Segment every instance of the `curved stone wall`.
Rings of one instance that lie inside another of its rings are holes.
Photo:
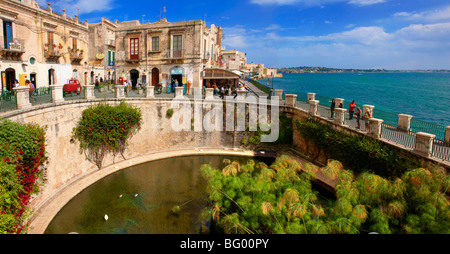
[[[46,127],[46,146],[48,161],[45,173],[45,185],[41,187],[39,195],[34,198],[30,205],[36,213],[36,217],[31,219],[30,233],[37,232],[42,233],[44,229],[41,224],[36,230],[33,229],[33,223],[37,217],[49,217],[48,214],[40,214],[39,210],[50,203],[64,189],[69,185],[89,175],[93,175],[98,170],[93,164],[86,160],[84,154],[80,153],[78,142],[71,142],[72,131],[81,116],[82,111],[94,103],[99,103],[100,99],[53,103],[22,110],[18,110],[0,115],[2,117],[18,123],[33,123]],[[214,153],[232,151],[236,140],[230,132],[186,131],[174,131],[172,127],[172,119],[166,115],[167,110],[171,107],[172,99],[124,99],[128,103],[140,108],[142,112],[143,122],[142,128],[135,136],[130,139],[129,145],[124,155],[130,161],[163,151],[168,152],[173,156],[180,154],[198,153],[202,150],[209,150],[214,148]],[[104,168],[109,167],[115,162],[114,166],[125,160],[120,156],[108,156],[104,162]],[[112,105],[118,104],[121,100],[115,99],[105,100]],[[92,179],[99,180],[98,175]],[[59,209],[51,212],[56,214]],[[131,165],[126,163],[123,167]],[[56,204],[60,206],[65,204]],[[70,198],[64,202],[68,202]]]

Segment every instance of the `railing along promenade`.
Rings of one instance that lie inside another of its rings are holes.
[[[445,127],[419,120],[414,120],[411,115],[401,114],[397,115],[379,110],[372,105],[362,105],[362,114],[369,110],[372,114],[370,119],[360,119],[360,125],[358,129],[356,116],[351,119],[347,111],[348,105],[342,98],[335,98],[336,105],[343,104],[343,108],[336,107],[333,118],[330,111],[331,98],[317,95],[313,93],[283,94],[283,90],[275,90],[274,95],[282,99],[284,104],[288,106],[298,107],[313,116],[320,116],[339,125],[348,127],[360,132],[364,132],[370,136],[388,141],[427,157],[433,157],[446,161],[450,161],[450,126]],[[28,87],[13,88],[12,92],[3,92],[0,97],[0,113],[19,109],[24,109],[43,104],[74,100],[92,99],[159,98],[173,98],[184,95],[189,98],[195,97],[188,94],[185,87],[178,87],[168,91],[162,87],[147,86],[130,89],[122,85],[112,85],[100,87],[91,85],[83,86],[80,92],[68,93],[63,93],[63,85],[51,85],[53,86],[38,89],[30,96]],[[262,92],[245,80],[240,82],[247,85],[247,90],[237,92],[239,96],[245,96],[250,93],[261,96]],[[212,88],[205,88],[203,92],[202,98],[216,96]]]
[[[332,118],[330,109],[332,98],[317,95],[314,93],[298,93],[296,97],[295,105],[307,111],[313,115],[318,115],[327,118],[331,121],[343,126],[347,126],[357,131],[364,132],[373,137],[385,140],[416,152],[426,157],[434,157],[446,161],[450,161],[450,126],[446,127],[416,119],[411,115],[403,114],[395,115],[395,114],[375,109],[374,105],[362,105],[362,116],[366,111],[370,111],[371,118],[365,119],[361,117],[359,129],[357,122],[357,116],[354,114],[352,120],[348,111],[349,105],[343,98],[335,98],[336,109]],[[342,108],[337,107],[340,103],[344,104]]]

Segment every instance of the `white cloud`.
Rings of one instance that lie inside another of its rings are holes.
[[[273,24],[269,25],[269,26],[264,29],[266,30],[280,30],[281,28],[281,26],[276,24]]]
[[[345,3],[361,6],[365,6],[382,3],[386,2],[386,0],[250,0],[250,2],[255,4],[262,5],[281,5],[279,6],[285,5],[302,4],[308,6],[319,6],[323,9],[323,5],[330,3],[343,2],[347,2]]]
[[[314,36],[289,36],[273,30],[268,33],[243,33],[239,39],[242,46],[241,51],[246,52],[249,58],[256,61],[263,61],[270,66],[297,66],[301,65],[316,66],[323,66],[343,68],[375,68],[398,69],[450,69],[450,40],[450,22],[446,23],[408,25],[390,33],[378,26],[356,27],[340,32]],[[270,55],[260,52],[275,52]],[[284,62],[277,62],[282,58]]]
[[[403,18],[409,20],[417,20],[424,21],[437,22],[450,21],[450,6],[446,6],[444,7],[439,9],[420,12],[419,13],[415,12],[398,12],[393,15],[394,17]]]
[[[376,4],[383,3],[387,1],[385,0],[350,0],[348,3],[360,6],[366,6]]]

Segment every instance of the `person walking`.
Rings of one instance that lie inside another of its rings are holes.
[[[332,99],[330,109],[329,111],[331,112],[331,119],[334,119],[335,109],[335,99]]]
[[[27,87],[29,88],[29,97],[31,98],[32,102],[35,102],[36,100],[34,94],[35,88],[33,84],[32,84],[30,80],[26,80],[25,82]]]
[[[356,106],[354,99],[350,104],[349,109],[349,120],[352,120],[353,118],[354,113]]]

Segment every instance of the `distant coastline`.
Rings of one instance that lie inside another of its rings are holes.
[[[397,70],[375,69],[342,69],[322,67],[287,67],[283,68],[277,68],[278,73],[384,73],[382,72],[391,73],[403,73],[401,72],[408,73],[414,72],[431,73],[450,73],[450,70]]]

